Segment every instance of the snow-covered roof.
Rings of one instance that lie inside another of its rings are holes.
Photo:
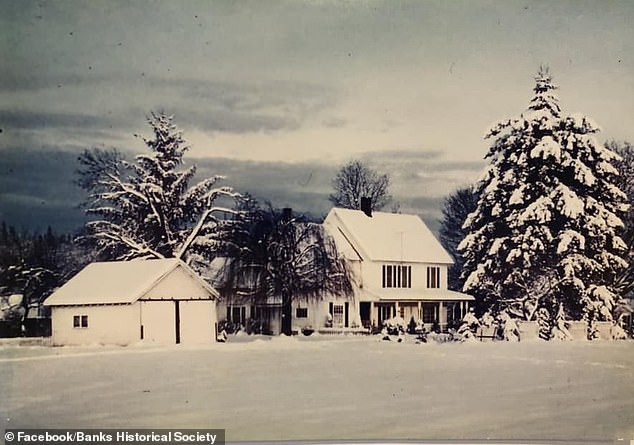
[[[160,281],[178,267],[182,268],[214,297],[218,296],[217,292],[212,288],[184,263],[178,259],[164,259],[105,262],[97,262],[88,265],[49,297],[44,304],[50,306],[75,305],[110,304],[118,304],[133,303],[147,293]]]
[[[365,260],[378,261],[412,262],[446,264],[453,264],[453,260],[423,221],[417,215],[374,212],[370,218],[363,211],[338,208],[333,208],[325,219],[324,224],[331,232],[336,241],[345,238],[357,255]],[[345,252],[347,246],[339,246]]]

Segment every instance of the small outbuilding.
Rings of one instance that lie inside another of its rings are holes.
[[[49,297],[44,304],[51,307],[52,333],[52,344],[58,345],[114,344],[125,345],[141,341],[159,344],[192,344],[211,343],[216,341],[217,320],[216,305],[219,293],[183,262],[177,259],[158,259],[91,263]]]

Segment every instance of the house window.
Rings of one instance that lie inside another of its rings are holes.
[[[246,325],[246,306],[227,306],[227,322],[238,323],[242,325]]]
[[[76,328],[87,328],[88,326],[88,316],[86,315],[74,315],[73,318],[73,327]]]
[[[296,308],[296,318],[307,318],[308,316],[308,308],[298,308],[300,307]]]
[[[344,305],[342,304],[333,304],[333,326],[340,327],[344,326]]]
[[[432,304],[423,304],[422,311],[422,315],[423,323],[434,323],[435,320],[436,322],[436,305]]]
[[[268,319],[270,311],[268,307],[256,306],[252,306],[251,309],[251,317],[256,320],[259,320]]]
[[[461,319],[462,319],[461,315],[460,304],[458,303],[451,302],[447,304],[446,308],[447,314],[447,323],[451,325],[452,324],[460,324]]]
[[[440,288],[440,267],[434,266],[428,266],[427,269],[427,288]]]
[[[382,288],[411,288],[411,266],[399,265],[382,265]]]

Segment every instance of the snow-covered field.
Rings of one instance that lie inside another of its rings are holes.
[[[189,427],[226,428],[228,440],[286,439],[516,439],[609,440],[634,438],[634,342],[552,342],[445,344],[388,343],[372,338],[300,338],[248,339],[233,337],[230,343],[197,348],[175,347],[164,348],[134,347],[53,348],[7,344],[0,346],[0,427],[149,428]]]

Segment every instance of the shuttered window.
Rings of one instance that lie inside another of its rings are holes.
[[[427,288],[440,288],[440,267],[434,266],[428,266],[427,269]]]
[[[411,266],[401,265],[382,265],[382,288],[411,288]]]

